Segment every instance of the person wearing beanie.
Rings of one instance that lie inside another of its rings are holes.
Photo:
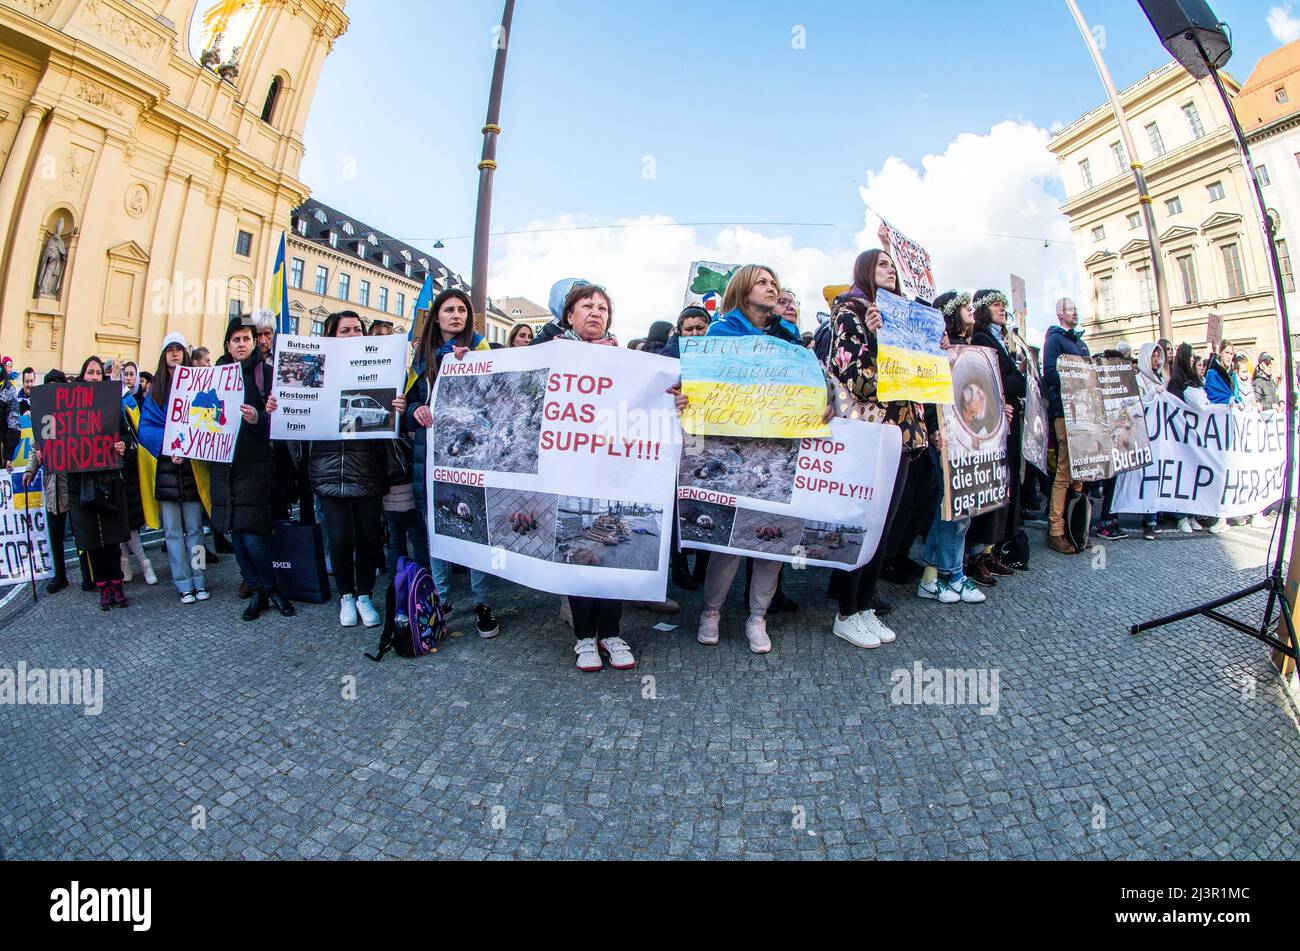
[[[652,323],[641,351],[648,353],[662,354],[673,331],[673,325],[663,320]]]

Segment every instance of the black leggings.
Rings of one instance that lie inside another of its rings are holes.
[[[372,594],[379,565],[382,559],[381,528],[383,519],[382,497],[334,498],[321,496],[320,500],[325,518],[335,582],[341,597],[345,595],[368,596]]]
[[[900,507],[900,503],[908,477],[911,458],[909,452],[902,451],[888,511],[878,546],[872,559],[862,567],[847,571],[834,570],[832,574],[832,583],[834,594],[838,602],[840,615],[846,617],[872,609],[876,598],[877,583],[887,554],[887,540]]]
[[[121,567],[121,548],[118,543],[106,546],[85,550],[90,569],[92,579],[97,583],[104,582],[121,581],[123,577]]]
[[[569,595],[569,601],[573,622],[573,629],[577,639],[596,637],[606,638],[620,636],[620,625],[624,601],[576,596]]]

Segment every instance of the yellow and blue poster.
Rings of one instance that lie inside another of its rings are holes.
[[[910,301],[881,289],[877,295],[877,304],[884,324],[877,333],[878,344],[877,363],[878,372],[877,397],[880,402],[907,401],[921,403],[949,405],[954,402],[950,363],[941,345],[945,330],[944,317],[938,310]]]
[[[0,587],[51,578],[54,574],[53,555],[49,539],[39,470],[28,485],[23,473],[9,473],[0,479]]]
[[[720,336],[688,337],[681,340],[682,390],[690,402],[682,414],[683,429],[693,435],[788,439],[828,436],[831,427],[823,420],[828,398],[824,373],[811,350],[765,335],[740,337]]]

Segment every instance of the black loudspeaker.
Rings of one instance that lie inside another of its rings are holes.
[[[1210,74],[1197,40],[1215,69],[1223,69],[1232,55],[1231,42],[1223,25],[1205,0],[1137,0],[1142,8],[1167,51],[1195,78],[1202,79]]]

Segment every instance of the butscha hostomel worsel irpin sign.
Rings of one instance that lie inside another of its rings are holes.
[[[166,410],[166,422],[162,447],[164,455],[217,463],[230,463],[233,459],[235,445],[242,419],[240,407],[244,402],[243,369],[238,363],[212,367],[175,367]]]
[[[830,430],[823,420],[828,393],[825,375],[812,350],[764,335],[739,337],[727,336],[684,337],[680,343],[680,368],[682,391],[690,401],[680,420],[685,433],[698,436],[741,436],[755,438],[795,438],[828,436]]]
[[[1140,470],[1125,472],[1117,478],[1113,510],[1128,513],[1175,512],[1181,514],[1230,518],[1252,515],[1283,499],[1286,431],[1285,413],[1218,405],[1196,410],[1166,391],[1145,406],[1145,430],[1153,461]]]
[[[42,488],[42,472],[38,469],[33,472],[34,479],[30,485],[24,485],[24,472],[0,473],[0,587],[51,578],[54,574],[53,554],[48,535]]]
[[[678,474],[679,535],[682,549],[701,549],[814,566],[848,569],[863,565],[873,557],[880,542],[901,451],[901,434],[898,427],[834,418],[828,438],[754,439],[739,437],[685,437]]]
[[[878,368],[877,397],[882,402],[906,401],[943,404],[952,402],[952,381],[949,361],[941,345],[945,332],[945,320],[939,311],[916,302],[910,301],[884,290],[879,290],[876,302],[884,324],[877,333],[878,345],[877,364]]]
[[[996,353],[990,347],[956,346],[947,351],[952,370],[953,404],[939,406],[943,436],[941,458],[944,483],[943,519],[952,520],[978,515],[1009,505],[1010,474],[1007,462],[1007,443],[1009,428]]]
[[[1123,472],[1144,467],[1152,460],[1151,451],[1143,419],[1143,411],[1135,371],[1130,361],[1106,360],[1097,366],[1082,357],[1062,356],[1057,362],[1069,452],[1072,478],[1084,482],[1102,481]]]
[[[680,425],[668,388],[678,381],[678,361],[619,348],[560,340],[532,347],[468,353],[461,361],[450,355],[442,361],[432,400],[433,426],[426,431],[426,481],[430,546],[433,557],[492,573],[532,588],[561,594],[661,601],[666,593],[674,483],[680,446]]]
[[[306,337],[283,335],[277,337],[274,370],[274,386],[279,408],[272,416],[272,439],[325,441],[344,440],[396,439],[399,418],[392,401],[403,393],[406,380],[406,338],[398,335],[343,338]]]
[[[33,388],[31,396],[32,431],[44,466],[53,472],[63,474],[81,473],[119,469],[124,463],[115,446],[121,438],[122,384],[114,381],[99,382],[51,383]]]

